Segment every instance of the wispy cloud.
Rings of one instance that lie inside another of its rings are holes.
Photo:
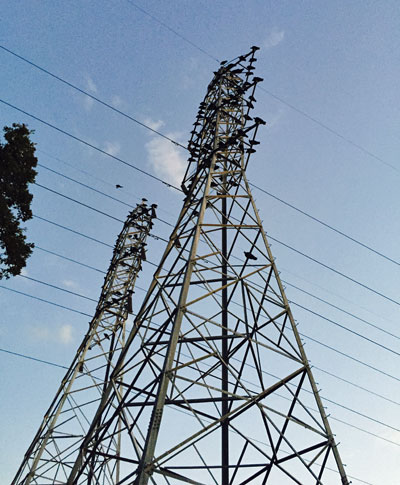
[[[51,327],[40,325],[30,326],[30,332],[32,337],[35,341],[51,343],[58,343],[64,345],[68,345],[74,341],[74,331],[73,327],[69,324],[64,324],[59,326]]]
[[[120,144],[117,142],[105,142],[103,150],[109,154],[113,156],[116,156],[120,151]]]
[[[146,145],[148,163],[156,175],[164,179],[169,183],[176,186],[180,186],[186,170],[187,163],[180,149],[179,149],[169,141],[156,135],[151,135],[151,140]],[[157,130],[164,126],[164,122],[160,120],[156,121],[148,119],[144,121],[152,128]],[[176,139],[180,137],[180,133],[167,133],[165,134],[172,139]]]
[[[61,326],[58,332],[58,338],[61,343],[66,345],[72,343],[74,339],[73,336],[73,328],[70,324],[66,324]]]
[[[274,47],[281,43],[284,39],[285,35],[285,31],[274,28],[271,31],[268,35],[266,39],[264,40],[263,45],[264,48],[267,49]]]
[[[62,281],[63,285],[67,287],[68,288],[74,289],[78,289],[79,285],[73,281],[71,280],[66,279]]]
[[[166,124],[161,120],[158,120],[156,121],[149,118],[146,118],[144,121],[145,124],[151,128],[155,130],[158,130]]]
[[[111,105],[115,108],[119,108],[124,105],[122,98],[118,95],[113,95],[111,99]]]
[[[98,93],[98,90],[96,85],[89,75],[87,76],[85,80],[86,84],[86,90],[90,93],[94,95]],[[93,99],[85,95],[84,100],[84,106],[87,111],[90,111],[94,103]]]

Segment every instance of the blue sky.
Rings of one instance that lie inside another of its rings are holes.
[[[400,173],[399,148],[400,9],[396,1],[196,1],[57,1],[4,2],[0,27],[0,44],[185,145],[200,102],[218,62],[246,52],[252,44],[259,45],[257,74],[265,79],[256,94],[255,112],[268,122],[258,135],[261,143],[249,166],[248,177],[253,183],[398,262],[400,225],[399,190]],[[326,404],[343,459],[353,483],[396,484],[400,442],[399,401],[399,338],[378,330],[286,284],[289,299],[392,350],[376,346],[299,307],[292,307],[301,332],[392,376],[387,376],[306,338],[305,347]],[[0,49],[1,99],[171,183],[177,183],[185,166],[186,152]],[[52,173],[49,168],[134,206],[143,196],[159,205],[159,216],[173,224],[182,202],[180,195],[158,182],[0,102],[1,126],[24,121],[34,132],[40,163],[37,182],[124,221],[129,207]],[[254,188],[254,194],[267,234],[399,302],[399,264],[372,253]],[[0,464],[1,484],[10,482],[63,376],[63,369],[0,352],[2,397],[0,403]],[[89,318],[1,288],[0,348],[68,366],[87,328]],[[23,274],[97,300],[104,274],[42,251],[50,250],[105,272],[113,249],[36,218],[27,224],[29,238],[37,247]],[[283,280],[398,336],[399,305],[366,289],[271,240]],[[38,186],[32,186],[34,214],[112,245],[123,224],[94,212]],[[0,284],[92,315],[96,303],[17,276]],[[149,245],[148,259],[157,263],[164,244],[153,239]],[[146,289],[153,270],[147,264],[137,284]],[[158,220],[153,233],[168,238],[170,228]],[[324,370],[383,396],[386,400],[319,370]],[[137,307],[144,292],[137,290]]]

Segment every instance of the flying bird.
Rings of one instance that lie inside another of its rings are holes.
[[[123,186],[119,184],[117,184],[114,186],[118,189],[123,188]]]

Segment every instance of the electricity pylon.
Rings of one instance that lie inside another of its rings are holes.
[[[89,329],[77,351],[71,364],[47,412],[35,437],[28,450],[12,484],[17,485],[35,484],[40,485],[65,483],[80,446],[97,409],[103,390],[112,381],[111,374],[125,344],[128,314],[132,312],[132,296],[136,279],[146,256],[145,252],[146,240],[156,216],[155,205],[148,207],[144,198],[142,202],[130,213],[118,238],[93,319],[89,324]],[[104,484],[113,484],[119,481],[119,462],[112,468],[108,468],[105,474]],[[117,436],[110,445],[117,456],[120,449],[120,441]],[[122,384],[113,382],[116,392]]]
[[[121,466],[119,484],[191,484],[202,485],[273,484],[349,484],[294,320],[245,174],[251,153],[255,152],[257,130],[264,121],[249,114],[255,100],[254,95],[256,85],[261,79],[253,75],[256,46],[249,53],[229,63],[223,62],[214,77],[201,104],[189,144],[190,158],[182,187],[185,197],[177,222],[108,384],[104,388],[101,402],[68,479],[67,484],[103,484],[109,469]],[[120,454],[115,453],[113,442],[121,441]]]

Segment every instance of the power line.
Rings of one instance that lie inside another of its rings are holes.
[[[24,57],[1,45],[0,44],[0,48],[4,51],[16,57],[50,76],[85,95],[101,104],[106,107],[130,120],[152,132],[166,139],[176,145],[182,148],[186,149],[187,148],[169,137],[145,124],[146,123],[141,122],[133,117],[109,104],[99,98],[64,79],[63,78],[36,64]]]
[[[377,372],[394,379],[400,382],[400,379],[394,376],[368,364],[356,358],[338,350],[311,337],[304,334],[300,333],[301,336],[307,338],[312,341],[318,344],[328,348],[342,355],[347,357],[352,360],[372,369]],[[58,254],[51,251],[46,250],[42,248],[38,248],[44,251],[48,252],[59,257],[73,262],[80,265],[91,268],[104,274],[102,271],[91,267],[85,264]],[[147,291],[145,289],[137,286],[137,288],[143,291]],[[321,315],[317,314],[319,317],[327,319]],[[304,307],[303,308],[314,313],[314,312]],[[146,261],[155,266],[157,266],[153,263]],[[237,303],[236,303],[236,305],[243,306]],[[17,292],[17,293],[25,294],[21,292]],[[323,370],[318,368],[324,372],[328,372]],[[332,374],[332,376],[339,377]],[[354,385],[354,384],[348,381],[348,382]],[[12,291],[17,291],[15,290],[9,290]],[[26,296],[31,296],[30,294]],[[7,289],[9,288],[3,287]],[[373,394],[377,395],[376,393]]]
[[[355,410],[347,407],[337,402],[324,397],[324,400],[338,406],[372,421],[397,431],[400,431],[400,430],[394,427],[372,417]],[[90,315],[83,313],[65,306],[59,305],[53,302],[36,297],[32,295],[8,288],[0,285],[1,288],[21,294],[28,297],[33,298],[52,305],[55,305],[68,310],[86,315],[86,316],[90,317]],[[27,278],[33,281],[39,283],[54,287],[63,291],[67,291],[66,290],[32,278]],[[56,366],[61,367],[68,368],[63,366],[62,366],[38,359],[32,358],[34,360],[52,365],[58,365]],[[1,349],[2,351],[28,358],[31,358],[21,354],[17,354],[17,353]],[[75,295],[84,298],[88,298],[82,295],[77,294]]]
[[[98,300],[93,299],[84,295],[71,291],[49,283],[24,275],[19,274],[19,277],[24,278],[26,279],[34,282],[40,284],[68,293],[93,302],[97,303]]]
[[[274,241],[312,261],[333,272],[364,288],[385,299],[395,304],[400,306],[400,302],[391,298],[380,292],[372,288],[337,270],[327,265],[304,253],[281,241],[275,238],[268,234],[268,238]]]
[[[366,320],[361,318],[353,313],[349,312],[338,306],[331,303],[326,300],[319,297],[287,281],[282,280],[283,283],[296,289],[299,291],[304,293],[311,297],[328,305],[372,327],[396,339],[400,339],[400,337]],[[68,227],[54,222],[39,216],[33,216],[39,219],[71,232],[85,238],[87,238],[93,241],[111,248],[113,248],[113,246],[97,239],[87,235],[79,231],[74,230]]]
[[[312,367],[324,373],[355,387],[368,393],[372,395],[373,395],[393,404],[400,406],[400,403],[369,389],[366,388],[346,379],[319,367],[315,365],[312,366]]]
[[[400,431],[392,426],[388,424],[353,409],[347,407],[337,402],[324,397],[324,400],[338,406],[372,421],[397,431]],[[77,312],[77,311],[65,306],[59,305],[53,302],[46,300],[15,290],[1,286],[0,287],[21,294],[41,301],[50,304],[62,307],[62,308]],[[68,293],[72,293],[64,289],[33,278],[28,277],[26,278],[30,280],[42,284],[56,288],[62,291],[67,291]],[[83,295],[73,293],[73,294],[82,298],[89,299]],[[85,315],[90,317],[90,315],[86,314]],[[81,311],[77,313],[82,313]],[[140,288],[144,291],[144,289]],[[96,301],[97,300],[91,300]]]
[[[391,260],[393,262],[397,264],[400,264],[398,262]],[[380,254],[380,255],[382,254],[378,253],[376,254]],[[366,245],[365,247],[367,247],[369,249]],[[388,257],[387,259],[389,259]],[[128,0],[128,1],[129,1],[130,0]],[[329,227],[329,226],[328,225],[328,227]],[[350,237],[350,239],[351,239],[351,238]],[[382,295],[381,294],[381,296],[382,296]]]
[[[0,348],[0,351],[9,354],[19,357],[39,362],[45,364],[65,369],[68,369],[68,367],[48,361],[41,359],[36,358],[28,355],[15,352]],[[375,437],[396,445],[400,446],[398,443],[392,441],[382,437],[376,434],[350,424],[336,418],[332,417],[330,418],[335,420],[364,432],[371,435]],[[370,483],[352,476],[348,475],[349,477],[359,481],[366,484],[371,485]],[[178,412],[183,412],[184,415],[189,413],[177,409]],[[261,443],[266,444],[263,442],[257,441]],[[331,471],[337,471],[332,469],[331,469]]]
[[[83,143],[104,154],[147,175],[154,179],[155,179],[168,186],[182,192],[180,189],[173,185],[168,183],[157,177],[119,158],[114,156],[87,142],[38,118],[37,117],[26,112],[0,99],[0,101],[9,106],[63,133],[82,143]],[[269,238],[279,243],[328,269],[329,269],[349,280],[393,303],[400,306],[400,302],[397,301],[348,276],[301,252],[269,235]],[[93,208],[83,203],[79,202],[78,203],[101,213],[103,212]],[[107,216],[120,222],[124,222],[123,221],[113,216],[107,215]],[[55,193],[57,192],[40,185],[41,184],[35,184]],[[67,196],[59,194],[68,199],[73,200]]]
[[[13,108],[54,129],[98,151],[103,154],[108,156],[154,179],[169,187],[181,192],[181,189],[167,182],[160,178],[155,176],[144,170],[139,168],[132,164],[103,150],[98,147],[59,128],[54,125],[47,122],[1,99],[0,101],[8,106]],[[384,255],[378,251],[371,248],[365,244],[347,235],[345,236],[350,240],[373,252],[398,265],[399,263],[391,258]],[[300,212],[306,215],[315,221],[320,223],[326,227],[331,229],[340,234],[345,234],[329,225],[312,216],[304,211],[296,208]],[[271,195],[266,190],[260,189],[266,194]],[[286,205],[295,208],[291,204],[285,202]],[[277,200],[281,201],[282,200],[274,196]],[[396,304],[400,304],[397,301]]]
[[[38,163],[38,166],[42,167],[51,172],[66,179],[97,193],[122,204],[132,209],[136,207],[131,204],[125,202],[121,200],[95,188],[87,184],[81,182],[60,172],[43,165],[43,164]],[[173,226],[172,224],[157,216],[157,220],[158,220],[166,224],[166,225]],[[88,176],[90,174],[87,172]]]
[[[57,76],[43,68],[5,47],[0,45],[3,50],[13,55],[62,82],[97,101],[108,108],[113,110],[150,130],[186,150],[187,148],[176,141],[142,123],[98,98]],[[400,263],[356,239],[313,216],[256,185],[252,183],[250,185],[282,203],[326,227],[359,245],[388,260],[399,266]],[[273,94],[265,89],[261,86],[260,88],[276,99],[323,127],[341,138],[356,147],[385,164],[398,171],[396,167],[386,162],[361,146],[353,142],[329,127]],[[183,37],[165,24],[129,0],[128,1],[135,7],[195,47],[207,54],[215,60],[218,60],[210,55],[187,39]],[[69,136],[73,136],[56,127],[37,118],[32,115],[25,113]],[[104,153],[105,152],[74,136],[74,138]],[[7,103],[5,103],[16,109],[20,109]]]
[[[0,44],[1,49],[6,52],[25,62],[66,85],[76,90],[115,112],[154,133],[166,139],[175,145],[187,150],[187,148],[178,142],[140,121],[128,114],[120,110],[101,99],[75,85],[68,81],[9,49]],[[322,128],[328,131],[354,147],[360,150],[364,153],[394,170],[400,172],[398,168],[383,159],[364,147],[353,141],[314,117],[266,89],[260,86],[260,89],[281,103],[305,117]],[[130,4],[192,46],[217,62],[219,62],[219,60],[199,46],[180,34],[163,22],[131,1],[127,0]]]
[[[346,331],[355,335],[377,346],[398,356],[400,356],[400,353],[380,343],[373,339],[371,339],[362,334],[359,333],[329,318],[324,316],[319,313],[312,310],[292,300],[288,303],[290,303],[330,323],[341,328]]]
[[[60,304],[44,299],[23,292],[0,285],[0,288],[31,298],[45,303],[65,309],[69,311],[83,315],[88,317],[92,316],[88,314],[75,309],[70,308]]]
[[[84,234],[80,232],[73,229],[50,220],[34,214],[33,217],[34,218],[41,220],[60,228],[88,239],[105,246],[113,249],[113,245],[104,242],[90,236]]]
[[[341,328],[346,331],[355,335],[383,349],[400,356],[400,353],[399,353],[388,347],[353,330],[329,318],[306,307],[292,300],[291,303],[302,309],[319,317],[332,324]],[[364,322],[372,326],[375,328],[389,334],[396,338],[400,338],[390,333],[377,326],[369,323],[370,322]],[[311,296],[323,301],[329,305],[329,303],[308,292],[304,291]],[[156,267],[157,267],[157,264],[148,260],[146,262]],[[75,233],[84,237],[86,237],[84,234],[77,231],[72,231]],[[78,296],[83,296],[67,290],[62,290],[69,292]],[[343,310],[343,312],[347,313],[355,318],[358,318],[350,313]],[[67,230],[71,230],[63,226],[59,226]],[[46,284],[46,283],[37,280],[39,283]],[[96,241],[102,244],[106,244],[100,241]],[[299,287],[294,287],[301,291],[302,291]],[[32,278],[24,277],[30,279],[36,281]],[[340,308],[335,306],[335,308],[341,310]],[[92,301],[97,301],[92,299],[88,298]],[[60,254],[56,256],[62,257]],[[54,287],[58,289],[62,289],[58,287]],[[80,264],[76,261],[73,262]],[[47,286],[53,286],[52,284]],[[364,320],[358,319],[362,321]]]
[[[344,141],[379,162],[389,167],[395,171],[400,173],[400,170],[396,167],[362,146],[321,121],[302,110],[273,93],[262,86],[258,87],[271,97],[316,124],[320,127]],[[217,62],[219,62],[219,60],[211,54],[206,51],[199,46],[180,34],[165,23],[142,8],[137,5],[131,0],[126,0],[132,5],[145,14],[183,40]]]
[[[389,398],[357,384],[321,368],[314,365],[312,366],[322,372],[362,390],[394,404],[400,405],[398,402],[394,401]],[[286,284],[292,286],[301,291],[315,298],[348,314],[354,318],[362,321],[398,339],[399,337],[386,331],[385,330],[362,319],[357,316],[346,311],[310,293],[286,281],[282,280]],[[103,244],[112,248],[112,246],[79,232],[40,217],[36,215],[36,217],[69,231],[71,231],[83,237],[91,239],[101,244]],[[105,272],[87,265],[81,262],[73,260],[74,263],[87,267],[103,274],[105,274]],[[38,248],[66,260],[71,261],[71,259],[59,254],[40,248]],[[145,292],[146,290],[137,285],[135,287]]]
[[[278,243],[290,249],[308,259],[328,269],[337,274],[370,291],[400,306],[400,302],[397,301],[370,287],[347,275],[333,268],[298,250],[287,244],[282,242],[268,234],[269,239],[273,240]],[[77,203],[83,206],[115,220],[119,222],[123,223],[123,221],[111,215],[90,206],[74,199],[59,192],[44,186],[35,182],[36,185],[49,191],[53,193],[63,197],[69,200]],[[152,237],[158,238],[163,241],[168,242],[160,236],[154,235]]]
[[[148,172],[116,156],[111,154],[80,138],[50,123],[43,120],[36,116],[29,113],[2,99],[0,99],[0,102],[24,114],[49,127],[93,149],[129,167],[158,181],[167,186],[175,189],[181,192],[181,190],[173,185],[168,183],[156,176],[151,174]]]
[[[36,164],[45,169],[66,179],[75,183],[88,189],[104,196],[110,199],[120,203],[130,208],[134,208],[134,206],[123,201],[110,195],[91,186],[81,182],[60,172],[50,168],[40,163]]]
[[[0,348],[0,351],[9,354],[31,360],[41,363],[43,363],[52,366],[68,370],[68,367],[49,361],[37,358],[24,354],[19,353],[12,351],[6,349]]]
[[[372,311],[364,306],[361,306],[358,301],[357,303],[343,296],[343,295],[333,291],[321,285],[316,283],[315,281],[311,281],[298,274],[294,273],[286,268],[285,268],[280,265],[281,271],[286,273],[311,285],[314,287],[319,289],[333,296],[338,298],[343,301],[352,305],[374,316],[385,320],[390,323],[395,325],[398,323],[385,317],[381,314]],[[288,284],[287,280],[285,283]],[[281,281],[284,282],[284,280]],[[305,290],[302,291],[305,292]]]
[[[82,93],[110,109],[133,121],[186,150],[187,148],[175,140],[155,130],[102,100],[85,91],[33,62],[5,47],[0,45],[3,50],[51,76],[57,80]],[[250,185],[282,203],[348,239],[395,264],[400,266],[400,262],[393,259],[328,224],[313,216],[256,185],[251,183]],[[361,150],[368,155],[398,171],[398,169],[366,149],[350,140],[328,126],[287,102],[260,86],[260,89],[297,112],[354,146]],[[218,62],[217,58],[208,53],[203,49],[180,34],[163,22],[131,1],[127,0],[132,5],[143,13],[169,30],[179,37]],[[34,118],[45,123],[66,134],[67,133],[35,117]],[[96,148],[103,153],[107,153],[97,148]],[[17,107],[8,104],[16,109]],[[76,139],[73,135],[68,134]],[[82,142],[91,146],[86,142]],[[27,113],[30,116],[34,116]]]
[[[291,247],[282,242],[275,239],[271,236],[268,236],[272,239],[279,243],[284,245],[289,248],[297,252],[305,257],[312,259],[312,261],[317,262],[317,263],[322,265],[326,268],[330,269],[344,277],[351,280],[353,282],[357,281],[352,278],[347,276],[342,273],[332,269],[332,268],[318,261]],[[98,212],[98,210],[92,207],[82,203],[76,200],[66,196],[62,194],[47,187],[45,187],[39,184],[36,185],[40,185],[39,186],[59,195],[82,205]],[[338,307],[329,303],[324,300],[317,297],[303,290],[302,290],[294,285],[290,285],[292,286],[299,290],[316,298],[323,302],[340,310],[352,316],[354,316],[354,315],[341,309]],[[90,189],[92,189],[90,186],[88,186],[77,181],[58,172],[51,169],[48,169],[55,173],[62,176],[67,178],[70,180]],[[396,338],[400,338],[388,332],[387,332],[379,327],[366,321],[362,319],[358,318],[359,320],[384,332]],[[383,296],[382,294],[363,284],[359,282],[357,282],[357,283],[373,292],[379,294],[377,295]],[[108,195],[102,192],[95,189],[93,189],[97,192],[106,196],[108,196]],[[161,221],[171,226],[172,226],[172,224],[164,220]],[[102,212],[101,213],[108,216],[109,217],[114,217]],[[396,302],[388,297],[387,297],[389,300],[394,302]],[[296,209],[297,210],[298,209],[294,207],[289,204],[288,205]],[[287,202],[281,201],[285,204]],[[303,213],[303,211],[299,210],[299,211]],[[397,264],[396,262],[391,260],[393,262]],[[121,223],[122,221],[118,219]],[[265,192],[263,189],[259,189],[262,190]]]
[[[328,345],[303,333],[299,332],[299,335],[303,337],[335,352],[349,359],[354,361],[379,373],[397,381],[400,382],[400,378],[397,377],[367,363],[348,354]]]
[[[346,327],[303,306],[294,302],[292,303],[307,311],[319,316],[327,321],[348,331],[382,348],[398,355],[400,355],[399,353],[377,342]],[[306,257],[341,275],[362,286],[369,289],[375,293],[376,291],[357,281],[318,261],[285,244],[270,236],[268,236],[272,239],[279,243],[280,243]],[[112,216],[80,202],[76,200],[47,187],[37,184],[41,187],[46,189],[54,193],[84,206],[109,217],[116,219]],[[398,337],[385,331],[379,327],[366,321],[359,319],[369,325],[397,338]],[[328,302],[315,296],[316,298],[325,303],[329,304]],[[378,293],[379,295],[391,300],[390,298]],[[157,266],[155,263],[149,262],[151,265]],[[334,305],[330,305],[340,310],[342,310]],[[83,234],[76,231],[72,231],[81,235]],[[346,313],[352,316],[352,314],[343,310]],[[293,286],[297,289],[302,290],[294,285]],[[155,236],[156,237],[166,241],[165,239]],[[303,291],[307,294],[313,295],[305,291]],[[124,221],[119,220],[120,222]],[[59,226],[64,228],[63,226]]]
[[[123,223],[124,221],[118,218],[91,206],[75,199],[59,192],[48,187],[42,185],[36,182],[34,182],[35,185],[64,198],[68,200],[78,204],[82,206],[98,213],[104,216],[114,220],[118,222]]]
[[[312,215],[304,211],[290,203],[282,199],[262,188],[258,186],[253,183],[249,182],[250,185],[260,191],[273,198],[283,204],[298,212],[316,222],[331,230],[353,242],[372,252],[381,257],[399,266],[400,266],[400,262],[391,258],[367,245],[360,241],[332,226],[326,223]]]
[[[217,58],[205,50],[201,47],[191,41],[186,37],[185,37],[169,26],[136,4],[131,0],[127,0],[127,2],[140,11],[151,18],[151,19],[155,21],[189,44],[210,58],[217,62],[221,62]]]
[[[94,267],[78,261],[55,252],[41,247],[37,245],[35,245],[35,249],[36,249],[40,250],[49,254],[51,254],[60,258],[74,263],[103,274],[105,274],[105,272],[99,269]]]
[[[366,149],[362,146],[327,125],[304,111],[296,107],[292,104],[286,101],[280,97],[274,94],[270,91],[260,86],[260,89],[265,92],[270,96],[306,118],[349,144],[354,147],[361,151],[365,154],[385,165],[389,167],[395,171],[399,173],[400,171],[397,167],[391,164],[375,154],[369,150]]]
[[[112,216],[87,205],[73,199],[58,192],[52,190],[39,184],[36,185],[39,185],[41,187],[51,191],[66,198],[70,200],[74,200],[74,201],[79,203],[84,206],[101,213],[102,214],[112,218],[119,221],[120,222],[124,222]],[[346,276],[330,267],[326,266],[312,258],[309,257],[303,253],[300,252],[296,250],[295,251],[302,255],[311,259],[319,264],[321,264],[329,269],[330,269],[338,273],[339,274],[348,278],[352,281],[358,284],[360,284],[360,283],[353,279]],[[374,292],[380,296],[384,297],[397,304],[400,304],[394,300],[391,299],[380,293],[375,290],[373,290],[365,285],[361,284],[364,287]],[[281,244],[283,244],[293,250],[295,249],[273,238],[272,239]],[[75,137],[73,137],[77,139],[77,140],[82,142],[82,140],[78,139]],[[91,145],[89,145],[96,149],[98,148]],[[51,125],[48,126],[51,126],[57,129],[57,128]],[[38,121],[42,121],[43,123],[43,119]],[[367,247],[368,246],[364,246],[366,247],[369,249],[371,249]],[[7,104],[10,106],[8,103],[4,103]],[[378,253],[376,254],[380,254],[380,255],[382,254]],[[164,181],[161,182],[165,183]],[[320,316],[322,315],[317,314]],[[47,124],[48,123],[44,122],[45,123]],[[117,158],[115,157],[114,157],[112,158]],[[133,168],[138,168],[136,167],[135,167]]]
[[[315,299],[324,303],[329,306],[338,310],[352,317],[353,318],[358,320],[394,338],[400,340],[400,336],[399,336],[388,331],[379,326],[359,317],[353,313],[349,312],[338,306],[331,303],[326,300],[319,297],[293,284],[282,279],[281,281],[287,285],[296,289],[301,292],[310,296]]]

